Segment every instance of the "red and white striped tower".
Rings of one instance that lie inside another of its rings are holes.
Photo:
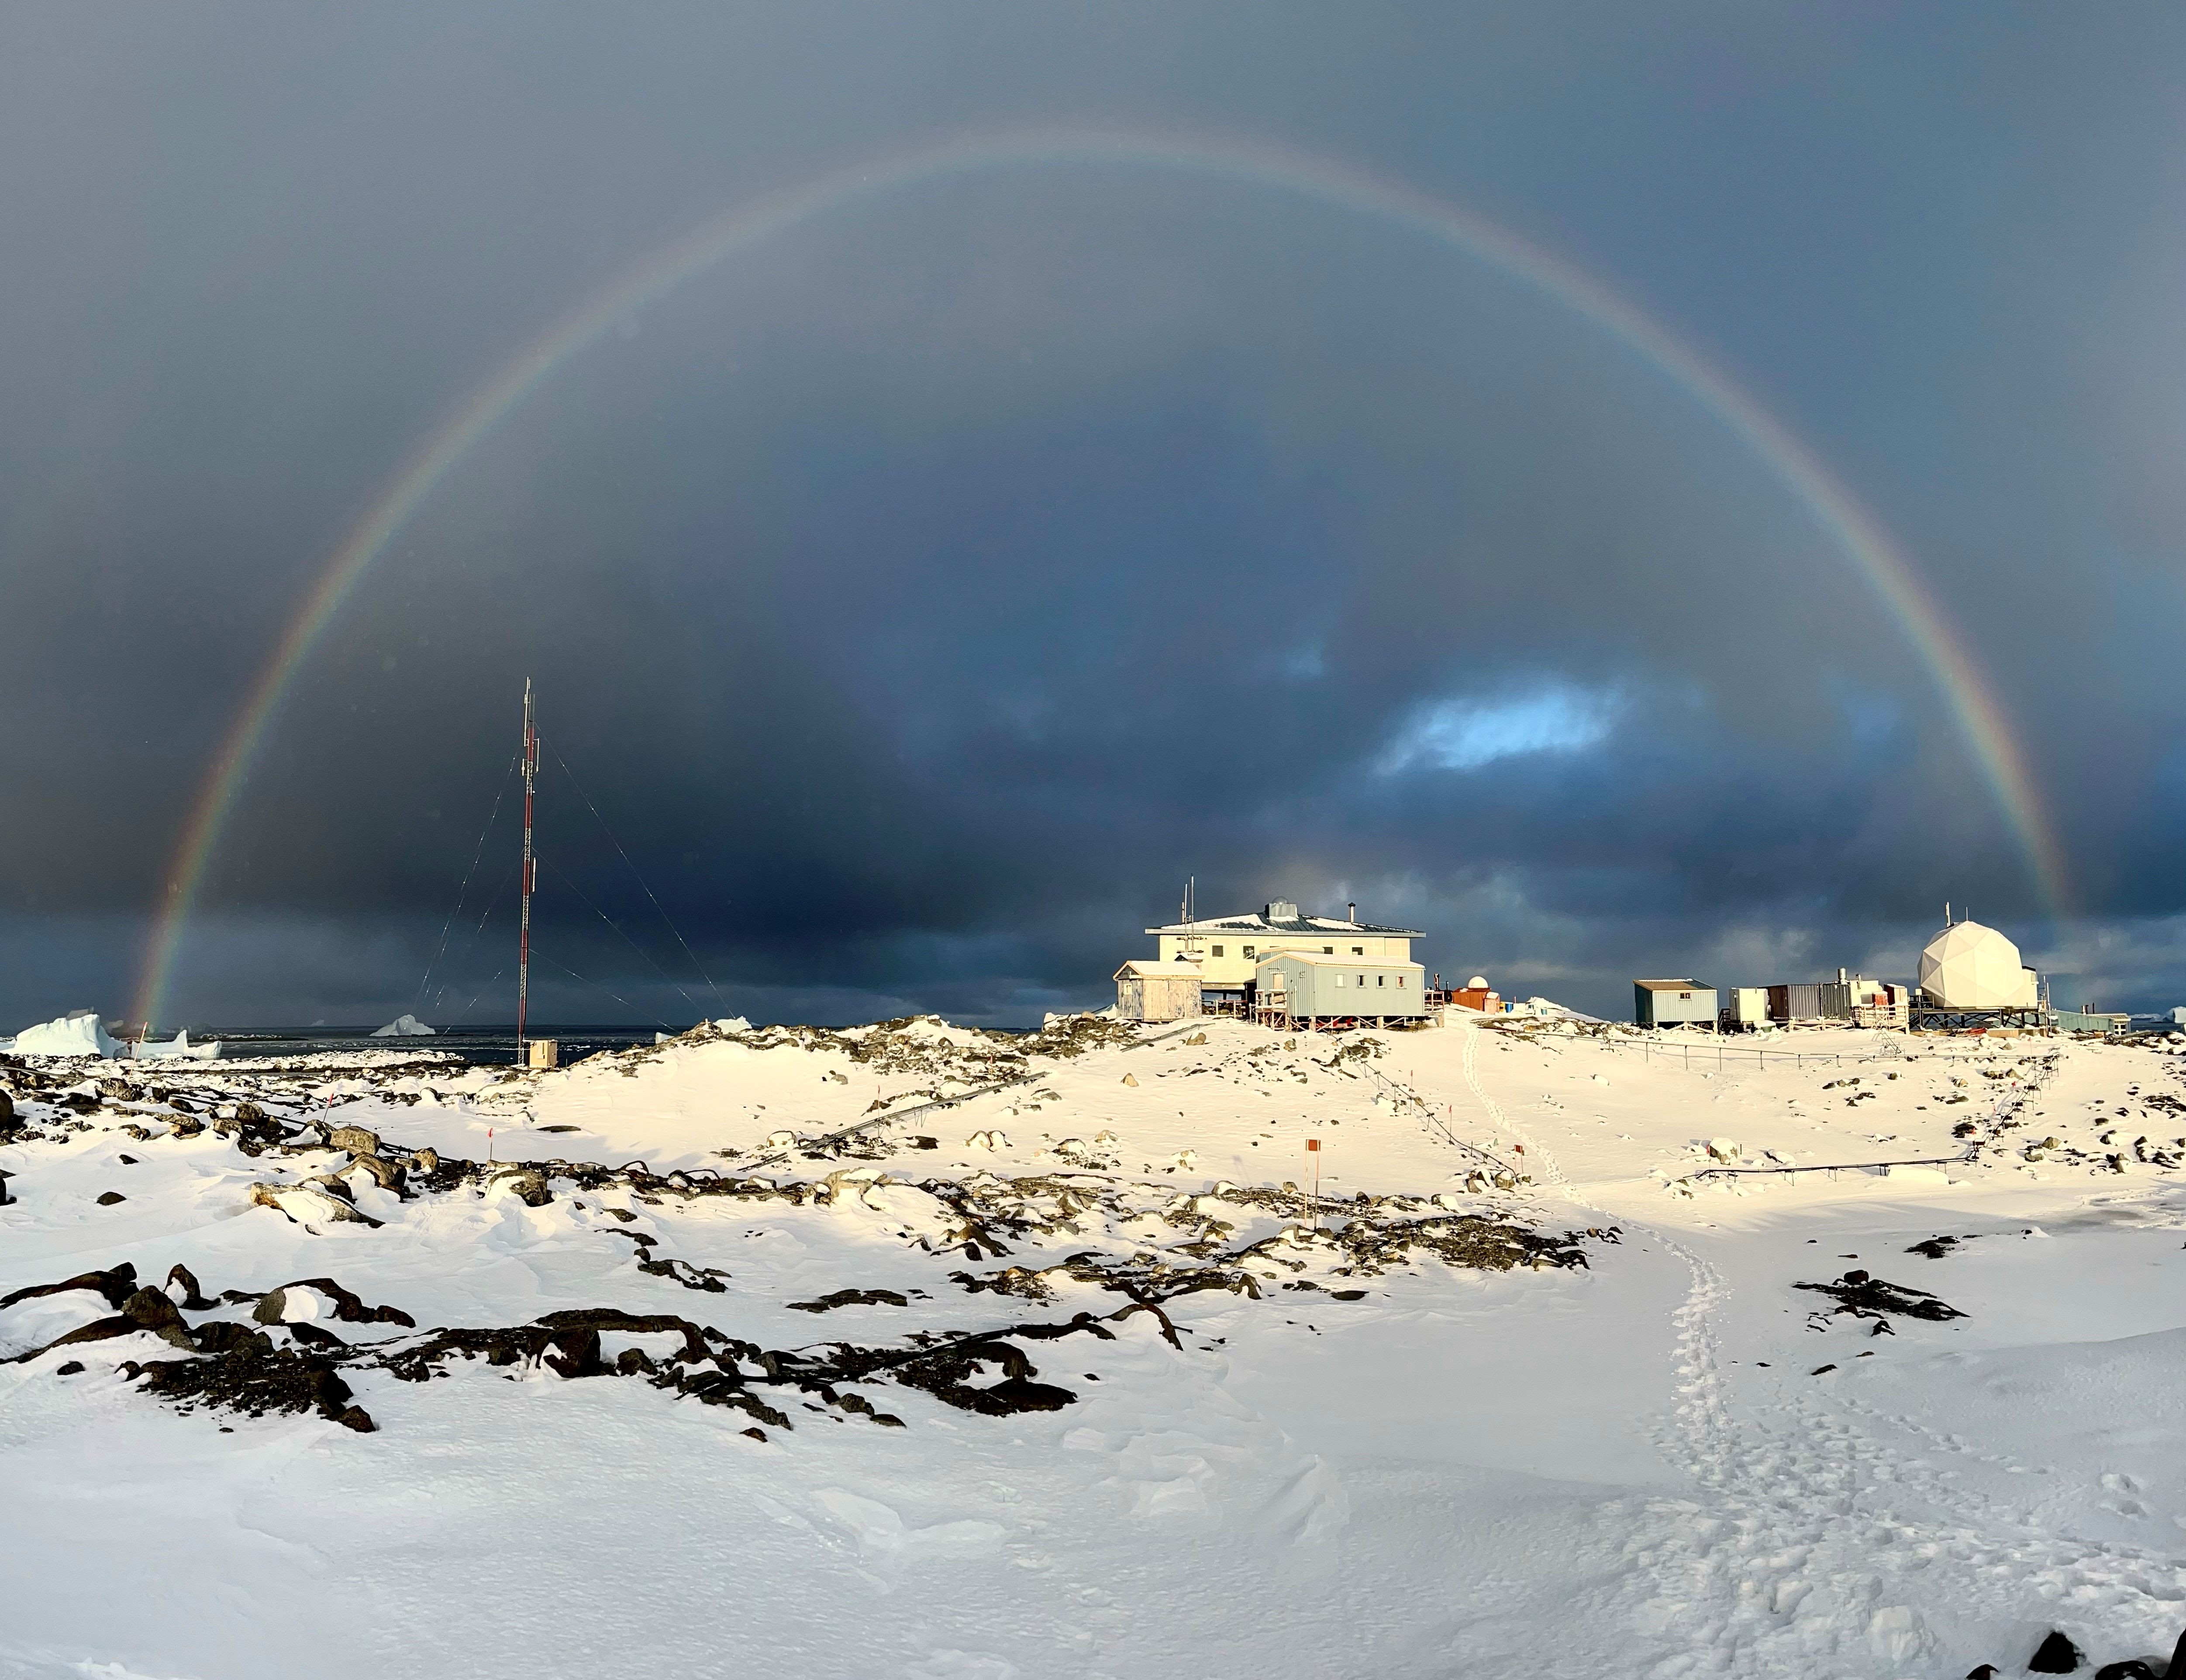
[[[523,769],[524,790],[522,859],[520,871],[521,910],[520,915],[518,991],[517,1017],[517,1064],[523,1066],[528,1002],[529,947],[531,918],[531,899],[535,876],[533,837],[534,794],[538,755],[538,738],[534,722],[532,685],[527,678],[524,692]]]

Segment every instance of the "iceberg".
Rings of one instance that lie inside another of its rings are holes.
[[[122,1047],[119,1053],[135,1059],[172,1059],[217,1060],[221,1053],[221,1044],[216,1040],[193,1045],[185,1029],[178,1032],[175,1039],[168,1041],[140,1040]]]
[[[113,1057],[121,1053],[122,1046],[107,1033],[95,1011],[76,1010],[61,1016],[24,1029],[12,1039],[0,1040],[0,1048],[26,1055]]]
[[[418,1021],[413,1014],[406,1013],[372,1033],[371,1037],[434,1036],[434,1029]]]
[[[222,1047],[218,1040],[193,1045],[185,1029],[168,1041],[121,1041],[111,1037],[94,1011],[78,1010],[53,1020],[25,1028],[12,1039],[0,1038],[0,1051],[51,1056],[96,1056],[106,1058],[215,1060],[220,1057]]]

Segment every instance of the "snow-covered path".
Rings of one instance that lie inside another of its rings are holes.
[[[1981,1627],[2010,1627],[2030,1650],[2048,1624],[2027,1612],[2053,1604],[2138,1638],[2149,1650],[2166,1650],[2186,1610],[2186,1548],[2172,1536],[2168,1551],[2055,1532],[2019,1504],[1970,1485],[1959,1462],[1970,1455],[2009,1476],[2041,1479],[2056,1467],[1978,1448],[1967,1440],[1821,1386],[1791,1369],[1758,1391],[1740,1388],[1724,1366],[1719,1319],[1733,1290],[1721,1267],[1665,1230],[1646,1235],[1687,1267],[1690,1288],[1674,1313],[1676,1388],[1656,1439],[1664,1457],[1690,1480],[1689,1495],[1649,1499],[1623,1551],[1623,1580],[1593,1601],[1606,1622],[1585,1644],[1623,1652],[1631,1673],[1665,1677],[1924,1672],[1942,1642],[1972,1638]],[[1611,1216],[1572,1186],[1553,1153],[1511,1118],[1480,1077],[1478,1027],[1464,1029],[1462,1077],[1493,1128],[1520,1143],[1536,1179],[1605,1221]],[[2112,1472],[2104,1484],[2136,1506],[2133,1477]]]

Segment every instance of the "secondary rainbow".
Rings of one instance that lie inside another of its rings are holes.
[[[429,496],[477,444],[569,360],[623,320],[728,258],[818,217],[920,183],[981,172],[1063,165],[1152,169],[1214,178],[1314,199],[1399,226],[1484,263],[1559,301],[1664,372],[1771,468],[1871,587],[1924,663],[2052,914],[2062,914],[2067,898],[2063,858],[2003,705],[1886,530],[1808,448],[1752,397],[1661,324],[1588,275],[1499,226],[1415,189],[1333,160],[1255,141],[1045,130],[965,138],[842,169],[729,212],[658,250],[542,332],[422,442],[334,553],[231,723],[184,827],[142,965],[134,1017],[162,1019],[183,936],[229,815],[288,690],[360,580]]]

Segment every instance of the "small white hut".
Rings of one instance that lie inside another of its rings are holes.
[[[1201,971],[1197,964],[1180,960],[1126,961],[1113,975],[1118,988],[1118,1014],[1121,1019],[1152,1022],[1163,1022],[1191,1018],[1202,1013]]]

